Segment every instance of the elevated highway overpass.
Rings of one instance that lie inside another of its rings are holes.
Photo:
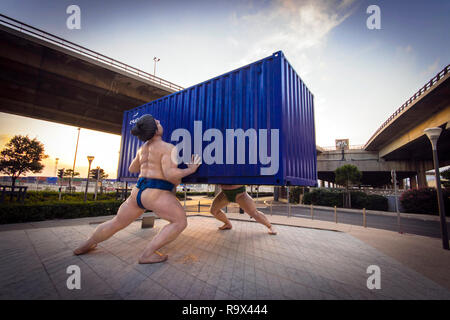
[[[0,112],[8,113],[80,127],[121,135],[122,120],[124,111],[183,89],[182,87],[89,49],[0,14],[0,83]]]
[[[450,65],[448,65],[428,82],[400,107],[381,125],[364,146],[357,148],[351,148],[347,150],[328,150],[318,147],[318,175],[320,180],[334,182],[334,170],[344,164],[355,164],[363,173],[363,184],[377,186],[390,185],[390,171],[396,169],[398,179],[410,179],[411,186],[425,187],[427,184],[425,171],[433,169],[431,144],[423,131],[427,128],[440,126],[443,130],[438,142],[438,153],[441,166],[450,165]]]
[[[51,34],[0,14],[0,66],[2,70],[0,74],[0,111],[38,119],[56,122],[116,134],[121,134],[122,117],[124,111],[180,90],[184,88],[163,79]],[[328,150],[318,147],[318,175],[320,180],[334,182],[334,169],[346,163],[355,164],[363,173],[363,184],[379,186],[390,184],[390,170],[396,169],[399,179],[410,178],[412,185],[426,186],[425,171],[432,169],[431,146],[423,132],[426,127],[440,126],[445,129],[438,142],[439,158],[442,165],[450,164],[450,132],[449,128],[450,114],[450,66],[447,66],[420,89],[386,120],[362,148],[345,150]]]

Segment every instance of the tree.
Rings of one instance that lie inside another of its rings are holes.
[[[69,189],[71,193],[72,191],[72,178],[76,176],[78,176],[81,174],[78,172],[74,172],[74,170],[72,169],[68,169],[64,171],[64,173],[63,177],[65,178],[69,178]]]
[[[90,173],[90,177],[93,179],[97,179],[96,174],[97,176],[97,169],[98,171],[98,175],[99,173],[98,180],[101,181],[107,178],[108,176],[109,175],[105,173],[104,169],[98,167],[94,169],[91,169]]]
[[[347,164],[340,167],[335,170],[335,182],[340,185],[343,185],[346,189],[347,198],[346,203],[344,201],[344,207],[351,207],[351,200],[350,196],[349,187],[354,185],[359,184],[362,177],[362,174],[356,166],[349,164]]]
[[[450,168],[449,168],[441,172],[440,173],[440,174],[445,181],[442,181],[443,184],[445,188],[450,187]]]
[[[74,172],[74,170],[72,169],[66,169],[64,172],[64,178],[71,178],[73,175],[73,177],[78,176],[81,174],[78,172]]]
[[[107,174],[106,173],[103,169],[100,168],[100,171],[99,180],[102,181],[108,178],[109,175]]]
[[[28,136],[16,135],[8,142],[0,154],[0,171],[10,176],[12,180],[12,186],[15,186],[16,179],[23,174],[24,175],[29,172],[34,173],[41,173],[44,167],[41,161],[49,156],[44,153],[44,145],[35,138],[32,141]]]
[[[108,178],[108,174],[105,173],[104,169],[98,167],[94,169],[91,169],[90,176],[92,179],[96,179],[97,171],[98,169],[98,180],[100,183],[100,191],[102,194],[103,190],[103,180],[107,179]]]

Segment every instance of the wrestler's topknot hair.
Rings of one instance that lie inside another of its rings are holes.
[[[138,119],[135,125],[132,129],[131,131],[132,135],[136,136],[140,140],[144,142],[145,142],[151,139],[155,134],[157,130],[157,125],[155,120],[153,116],[149,114],[145,114]]]

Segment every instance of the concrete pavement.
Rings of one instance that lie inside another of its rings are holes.
[[[362,241],[372,247],[395,259],[429,278],[450,289],[450,251],[442,249],[442,243],[440,239],[410,234],[401,234],[397,232],[359,226],[317,220],[313,220],[305,218],[270,215],[267,215],[270,221],[275,224],[294,226],[324,230],[328,230],[344,232]],[[229,219],[248,221],[255,221],[245,214],[233,213],[228,213]]]
[[[72,256],[72,249],[96,228],[92,222],[100,222],[107,217],[79,219],[76,224],[58,226],[56,222],[46,222],[32,228],[14,228],[0,232],[0,299],[157,299],[326,299],[450,299],[450,281],[447,275],[450,264],[449,252],[441,250],[439,240],[409,235],[400,235],[392,232],[291,217],[269,216],[270,220],[278,225],[279,235],[269,236],[264,227],[237,213],[228,213],[233,220],[234,229],[227,231],[218,231],[219,222],[207,215],[199,217],[197,213],[189,213],[188,227],[180,237],[163,250],[170,255],[167,263],[155,265],[138,265],[137,260],[140,253],[148,242],[166,222],[160,219],[156,220],[154,229],[140,229],[140,222],[135,222],[100,245],[98,249],[85,256]],[[81,270],[81,290],[69,290],[66,285],[68,275],[65,271],[69,265],[78,265]],[[366,285],[368,275],[365,271],[369,265],[378,265],[381,270],[381,289],[369,290]]]

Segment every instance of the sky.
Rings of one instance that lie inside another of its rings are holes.
[[[184,87],[191,86],[282,50],[289,61],[314,95],[315,109],[316,141],[319,146],[333,146],[336,139],[348,138],[351,145],[363,145],[383,122],[412,95],[450,62],[450,43],[448,34],[450,30],[450,1],[444,0],[417,1],[411,0],[381,1],[349,0],[202,1],[112,1],[42,0],[38,1],[2,0],[0,6],[1,13],[146,71],[153,73],[153,56],[160,58],[155,75]],[[55,158],[60,158],[58,168],[72,168],[78,128],[0,113],[0,149],[14,134],[26,134],[43,142],[49,158],[43,162],[46,166],[41,175],[53,176],[55,168]],[[116,178],[121,136],[81,129],[76,168],[84,177],[87,171],[87,155],[95,155],[93,166],[102,166],[111,178]],[[81,10],[81,30],[71,30],[66,27],[67,6],[77,4]],[[380,30],[367,28],[366,22],[371,14],[365,11],[372,4],[380,7],[381,26]]]

